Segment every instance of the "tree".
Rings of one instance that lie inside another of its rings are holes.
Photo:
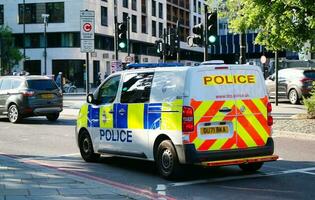
[[[216,2],[219,9],[224,11],[229,19],[229,27],[232,32],[239,33],[243,32],[246,30],[257,30],[258,34],[255,40],[256,44],[262,45],[267,49],[274,52],[282,50],[300,51],[303,50],[304,44],[307,42],[315,40],[315,9],[314,0],[225,0],[227,1],[219,0],[208,0],[210,4]]]
[[[15,64],[20,61],[23,57],[19,49],[14,46],[14,39],[12,35],[11,29],[7,26],[1,26],[0,29],[0,50],[1,60],[0,75],[10,71],[14,64]]]

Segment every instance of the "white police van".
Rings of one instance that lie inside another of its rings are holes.
[[[264,162],[277,160],[277,156],[273,155],[274,147],[271,135],[271,126],[273,122],[271,115],[271,105],[268,100],[263,76],[259,67],[246,65],[210,64],[205,63],[195,67],[181,66],[177,64],[133,64],[128,66],[132,69],[115,73],[108,77],[97,89],[93,94],[88,95],[87,102],[80,110],[76,127],[76,139],[82,158],[88,162],[96,161],[102,154],[106,154],[155,161],[160,174],[167,178],[177,176],[183,164],[199,164],[207,166],[239,165],[244,171],[258,171]]]

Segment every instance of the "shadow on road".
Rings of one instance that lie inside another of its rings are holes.
[[[74,119],[70,119],[60,118],[56,121],[55,122],[49,121],[44,117],[32,117],[28,118],[25,118],[21,120],[22,121],[16,124],[16,125],[21,124],[28,125],[26,124],[33,125],[50,125],[67,126],[75,126],[76,124],[76,120]],[[10,123],[8,119],[9,118],[1,117],[0,120],[0,122],[3,122]]]

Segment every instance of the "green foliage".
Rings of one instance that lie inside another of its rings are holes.
[[[314,0],[225,0],[208,0],[208,1],[212,8],[217,8],[222,13],[221,16],[225,16],[229,18],[229,29],[235,33],[245,32],[249,30],[257,30],[258,34],[254,43],[265,46],[268,50],[275,51],[286,50],[301,51],[306,41],[315,41],[315,7]]]
[[[315,118],[315,82],[314,80],[312,89],[311,93],[311,97],[303,100],[304,104],[306,107],[307,108],[307,112],[310,118]]]
[[[0,36],[1,52],[1,56],[2,72],[0,72],[0,74],[3,74],[3,72],[7,71],[9,72],[13,66],[15,64],[23,58],[23,57],[21,53],[18,48],[14,47],[14,39],[12,35],[11,29],[7,26],[1,26],[0,29]]]

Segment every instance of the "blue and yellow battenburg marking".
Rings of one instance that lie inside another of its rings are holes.
[[[98,106],[88,105],[81,107],[81,115],[86,115],[87,118],[83,117],[79,120],[82,122],[78,124],[82,125],[86,124],[86,127],[114,128],[125,129],[149,129],[172,130],[181,130],[182,123],[181,119],[182,107],[183,103],[182,100],[178,100],[168,103],[156,103],[146,104],[142,103],[126,104],[120,104],[120,103],[108,105]],[[81,121],[83,120],[87,120],[87,124]]]

